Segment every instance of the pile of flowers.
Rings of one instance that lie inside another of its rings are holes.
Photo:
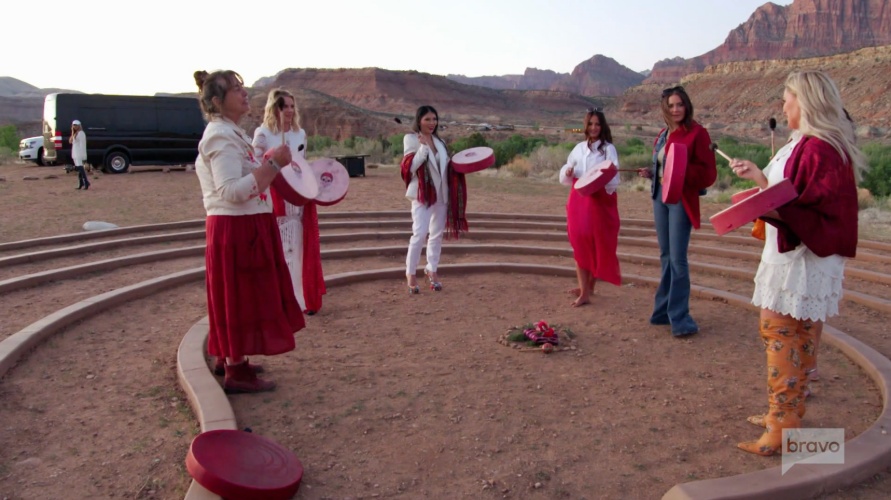
[[[555,346],[559,345],[559,336],[553,327],[549,326],[547,322],[543,321],[538,321],[534,326],[524,328],[523,335],[530,341],[537,345],[548,344]]]
[[[575,336],[570,329],[556,325],[551,326],[545,321],[540,321],[536,323],[528,323],[522,326],[516,326],[509,328],[505,334],[501,335],[497,341],[506,346],[526,351],[539,351],[547,354],[556,351],[576,350]],[[561,336],[563,341],[563,347],[558,347],[561,343]]]

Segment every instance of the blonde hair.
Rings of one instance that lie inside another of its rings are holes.
[[[297,108],[296,101],[292,93],[282,88],[276,88],[269,92],[265,109],[263,123],[268,129],[274,133],[280,133],[278,115],[284,106],[284,99],[289,96],[294,102],[295,108],[295,112],[290,124],[291,130],[295,132],[299,131],[300,127],[299,123],[300,119],[299,109]]]
[[[839,90],[831,78],[821,71],[795,71],[786,78],[785,88],[798,99],[800,111],[799,132],[804,135],[816,137],[830,144],[840,155],[843,161],[852,165],[855,178],[859,181],[867,167],[865,157],[855,143],[854,125],[843,108]]]
[[[230,87],[234,87],[238,85],[243,86],[243,79],[237,72],[230,70],[222,70],[209,73],[206,71],[200,70],[193,73],[196,84],[199,88],[199,94],[198,98],[200,106],[206,117],[209,119],[221,113],[221,106]],[[215,104],[213,101],[215,97],[219,99],[220,105]]]

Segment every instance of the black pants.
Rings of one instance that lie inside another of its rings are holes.
[[[78,174],[79,183],[79,187],[86,188],[90,187],[90,183],[88,179],[83,165],[76,165],[74,167]]]

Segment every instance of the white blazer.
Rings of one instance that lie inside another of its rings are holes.
[[[409,200],[416,201],[418,193],[418,178],[416,173],[426,160],[430,168],[431,175],[437,198],[437,203],[447,203],[449,193],[448,192],[447,172],[449,159],[445,144],[439,138],[433,137],[438,150],[435,154],[428,146],[420,144],[417,133],[409,133],[404,136],[404,155],[415,153],[410,169],[412,177],[405,194]]]
[[[580,178],[588,171],[593,169],[599,164],[606,160],[610,160],[618,169],[620,167],[616,148],[613,144],[607,143],[602,154],[598,149],[600,142],[599,140],[593,143],[589,149],[586,140],[576,145],[568,157],[567,162],[561,169],[559,175],[559,180],[561,184],[572,186],[573,179]],[[616,190],[618,186],[620,176],[616,175],[604,188],[608,194],[613,194]]]

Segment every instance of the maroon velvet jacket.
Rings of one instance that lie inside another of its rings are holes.
[[[688,160],[682,193],[682,202],[686,212],[691,221],[693,228],[700,229],[700,204],[699,193],[713,184],[717,177],[715,154],[710,149],[711,140],[708,131],[695,121],[689,129],[682,125],[673,132],[668,135],[665,146],[665,151],[673,143],[683,143],[687,149]]]
[[[778,229],[778,248],[781,253],[791,251],[802,243],[818,256],[825,257],[835,254],[851,258],[855,257],[858,237],[858,207],[856,182],[852,165],[844,162],[842,157],[829,143],[814,137],[804,136],[795,148],[785,166],[784,174],[793,184],[799,195],[797,199],[777,209],[782,220],[764,219]]]

